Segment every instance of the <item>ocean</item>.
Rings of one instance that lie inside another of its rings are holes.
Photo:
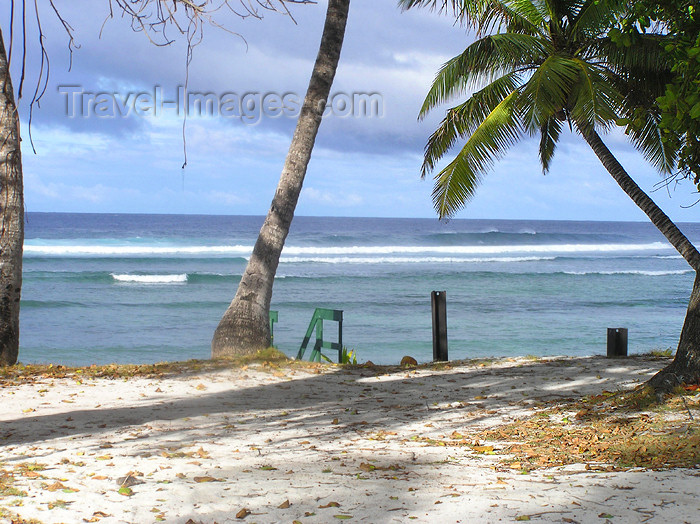
[[[296,355],[316,306],[344,311],[343,342],[360,360],[392,365],[408,354],[423,363],[432,360],[431,290],[446,291],[449,358],[605,354],[607,327],[628,327],[630,354],[676,347],[693,281],[692,270],[650,223],[471,220],[454,220],[444,223],[434,219],[296,217],[287,240],[275,282],[272,305],[280,317],[274,328],[274,344],[290,356]],[[27,217],[21,314],[20,362],[70,364],[138,363],[209,358],[211,337],[234,293],[264,217],[164,215],[29,213]],[[697,246],[700,241],[700,224],[684,224],[680,227]],[[332,340],[338,335],[335,323],[325,323],[323,332]]]

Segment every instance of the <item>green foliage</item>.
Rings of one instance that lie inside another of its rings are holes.
[[[643,0],[634,4],[634,16],[622,23],[622,37],[632,38],[639,34],[647,31],[650,26],[661,24],[667,34],[663,44],[663,50],[670,64],[673,75],[665,87],[664,94],[656,99],[661,114],[659,126],[665,140],[669,141],[679,136],[676,146],[679,151],[678,167],[682,175],[692,179],[694,184],[700,189],[700,19],[695,2],[686,0]]]
[[[356,351],[352,350],[349,350],[344,346],[341,355],[341,363],[346,364],[357,365]]]
[[[432,173],[447,153],[461,141],[463,145],[456,156],[434,176],[433,203],[441,218],[452,216],[472,198],[483,177],[511,146],[526,136],[540,135],[539,157],[544,171],[549,169],[564,123],[583,134],[624,124],[631,141],[658,170],[669,175],[676,164],[678,147],[677,130],[671,129],[663,136],[659,133],[660,111],[655,105],[656,98],[662,95],[672,72],[660,43],[664,40],[659,34],[631,33],[619,21],[629,19],[630,3],[616,0],[539,2],[532,0],[469,1],[463,0],[399,0],[403,8],[426,7],[455,14],[458,20],[475,27],[478,39],[440,69],[427,95],[420,113],[420,119],[436,107],[466,93],[471,93],[466,101],[450,109],[426,145],[422,176]],[[637,17],[639,28],[650,26],[652,18]]]
[[[673,357],[674,352],[673,348],[668,348],[664,349],[655,349],[651,350],[648,354],[653,357],[664,357],[668,358]]]
[[[357,365],[356,351],[352,350],[348,350],[347,347],[343,347],[341,354],[341,361],[338,363],[345,365]],[[333,363],[332,359],[321,353],[321,358],[325,361],[329,363]]]

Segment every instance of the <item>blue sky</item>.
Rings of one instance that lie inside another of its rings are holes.
[[[60,11],[74,29],[77,43],[70,72],[66,35],[48,7],[41,13],[51,69],[48,90],[34,116],[32,134],[37,154],[29,148],[26,101],[34,87],[39,66],[35,31],[29,34],[30,54],[23,106],[23,152],[26,204],[29,211],[241,214],[262,215],[268,211],[296,121],[288,116],[264,117],[253,126],[231,117],[190,117],[186,127],[188,166],[183,171],[182,117],[167,109],[157,115],[99,118],[92,111],[72,118],[66,114],[66,85],[89,93],[117,93],[125,101],[129,93],[152,92],[155,86],[170,100],[185,81],[185,46],[182,37],[168,47],[155,47],[123,18],[108,20],[99,34],[108,11],[108,0],[57,1]],[[435,217],[430,198],[433,181],[419,179],[423,144],[444,113],[442,107],[420,124],[415,117],[438,66],[465,48],[471,38],[450,20],[424,11],[400,12],[393,1],[353,1],[344,49],[333,93],[375,93],[382,96],[382,116],[362,117],[332,115],[324,119],[297,210],[298,215]],[[645,216],[627,199],[578,135],[563,135],[551,171],[544,177],[538,164],[536,140],[525,141],[499,162],[459,218],[609,220],[645,220]],[[202,43],[195,48],[190,71],[190,91],[215,94],[290,93],[303,97],[318,46],[327,2],[315,5],[292,6],[297,25],[287,17],[270,13],[260,20],[222,16],[219,22],[245,39],[207,25]],[[644,189],[651,192],[661,178],[626,142],[622,133],[613,133],[604,138],[618,158]],[[658,189],[651,195],[674,221],[697,221],[699,207],[685,208],[697,199],[688,183],[674,190]],[[9,7],[0,7],[0,26],[9,44]],[[12,75],[18,79],[19,65],[15,58]]]

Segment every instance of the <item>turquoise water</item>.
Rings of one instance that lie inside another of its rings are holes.
[[[357,351],[360,360],[394,364],[407,354],[422,362],[432,359],[430,291],[447,291],[449,354],[452,359],[489,356],[605,354],[606,327],[628,327],[630,354],[676,346],[693,280],[691,269],[649,223],[455,220],[445,224],[433,219],[399,219],[296,217],[282,257],[275,285],[272,308],[279,311],[274,344],[291,356],[297,352],[315,307],[344,310],[343,343]],[[146,362],[209,357],[211,336],[236,289],[263,217],[155,215],[99,215],[29,213],[26,233],[20,361],[72,364]],[[684,224],[681,229],[697,244],[700,239],[700,224]],[[333,324],[325,330],[335,335]]]

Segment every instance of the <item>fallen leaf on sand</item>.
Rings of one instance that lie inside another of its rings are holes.
[[[277,507],[280,509],[286,509],[290,507],[290,502],[288,499],[284,502],[282,503]]]
[[[123,486],[119,488],[118,493],[121,495],[129,497],[133,495],[134,494],[132,489],[128,487],[124,486]]]
[[[252,513],[248,509],[247,508],[243,508],[236,514],[236,518],[239,519],[243,519]]]
[[[198,483],[213,482],[222,482],[225,480],[209,476],[196,476],[198,477],[194,477],[194,481]]]
[[[332,507],[340,507],[340,504],[337,502],[330,502],[325,505],[321,505],[320,504],[319,509],[324,509]]]

